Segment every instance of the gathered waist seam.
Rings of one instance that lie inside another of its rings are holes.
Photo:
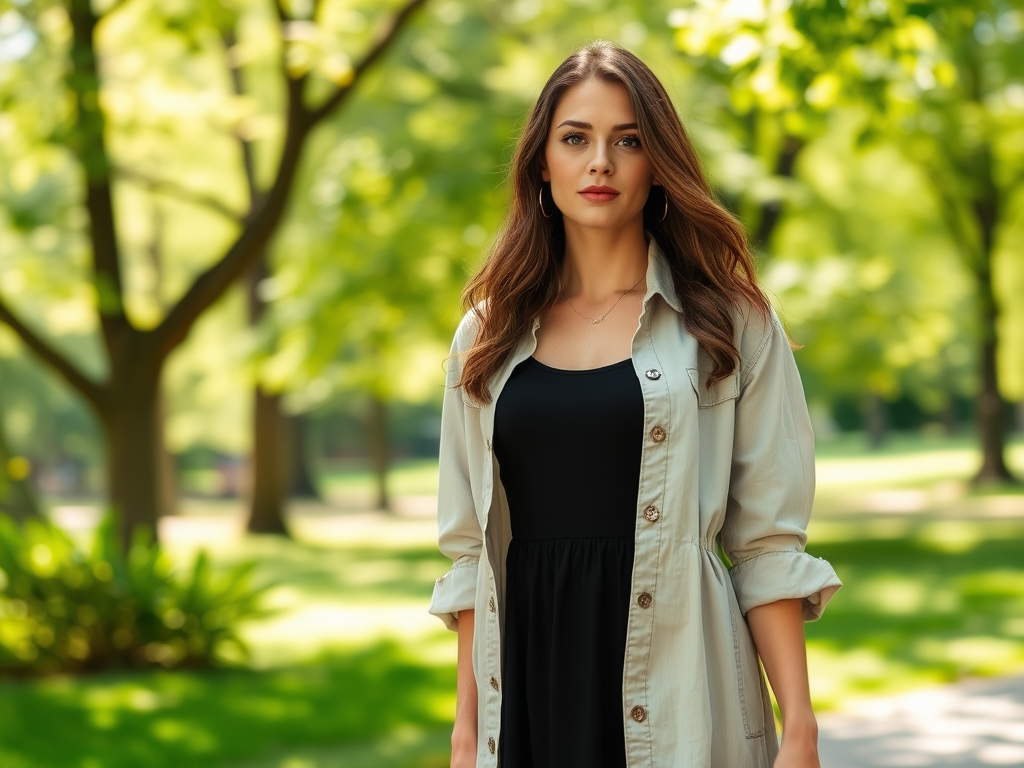
[[[540,542],[579,541],[625,541],[632,542],[635,538],[630,534],[629,536],[574,536],[552,537],[512,537],[511,542],[529,543]]]

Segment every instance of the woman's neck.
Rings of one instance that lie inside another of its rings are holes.
[[[641,220],[635,226],[614,230],[567,226],[565,256],[560,276],[563,289],[567,296],[601,302],[611,296],[630,289],[646,273],[648,260],[648,248]]]

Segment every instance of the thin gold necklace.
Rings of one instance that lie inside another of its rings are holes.
[[[564,296],[566,301],[574,312],[581,317],[589,321],[593,324],[599,324],[613,310],[622,299],[626,295],[634,290],[644,278],[646,274],[642,274],[640,278],[630,289],[620,295],[608,310],[596,318],[589,317],[579,312],[572,304],[564,290],[560,281],[560,276],[558,279],[559,293]]]

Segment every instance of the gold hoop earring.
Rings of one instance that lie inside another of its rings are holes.
[[[663,187],[664,205],[664,211],[662,216],[659,220],[658,219],[659,223],[664,222],[667,216],[669,207],[668,202],[668,197],[667,193]]]
[[[543,185],[539,190],[538,199],[541,213],[544,218],[551,218],[553,214],[547,214],[544,208],[543,201]]]

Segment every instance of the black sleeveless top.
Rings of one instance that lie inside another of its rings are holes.
[[[506,606],[503,642],[502,728],[499,749],[503,768],[625,768],[622,689],[621,684],[630,594],[644,415],[641,388],[629,359],[596,369],[576,371],[551,368],[530,357],[514,369],[495,406],[494,448],[509,506],[512,537],[506,562]]]

